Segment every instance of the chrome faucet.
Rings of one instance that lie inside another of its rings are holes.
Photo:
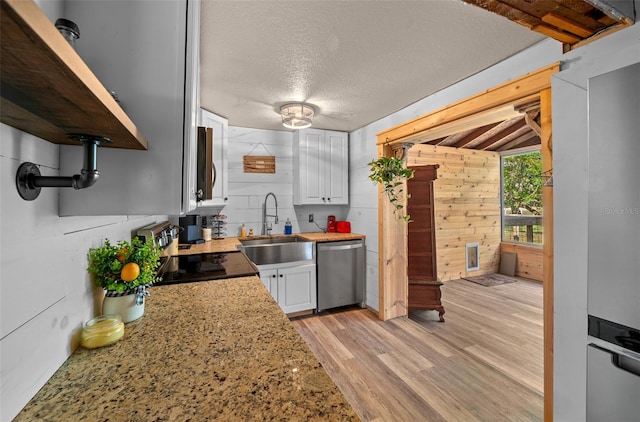
[[[262,235],[271,235],[272,228],[272,224],[267,221],[267,217],[274,217],[274,224],[278,224],[277,200],[274,193],[271,192],[266,195],[265,200],[263,206],[263,226]],[[275,215],[271,215],[267,213],[267,202],[269,195],[273,197],[275,204]]]

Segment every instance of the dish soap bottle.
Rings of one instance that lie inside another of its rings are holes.
[[[242,224],[241,229],[240,237],[242,238],[246,237],[246,231],[245,224]]]
[[[285,235],[289,235],[292,234],[292,225],[289,218],[288,217],[285,223]]]

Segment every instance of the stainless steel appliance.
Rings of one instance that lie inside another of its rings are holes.
[[[136,234],[138,238],[145,242],[149,239],[153,239],[155,245],[164,248],[170,245],[174,239],[178,238],[179,227],[173,225],[168,221],[163,221],[158,223],[154,223],[146,226],[139,229]]]
[[[638,185],[640,174],[640,63],[638,63],[589,79],[589,145],[588,298],[587,394],[587,421],[636,422],[640,419],[640,189]]]
[[[203,253],[165,257],[162,258],[162,264],[160,268],[159,274],[163,279],[153,284],[158,286],[193,282],[258,275],[258,270],[254,264],[249,260],[245,254],[240,251],[231,251],[233,252],[211,253]]]
[[[331,242],[317,243],[317,312],[336,307],[357,304],[361,307],[365,308],[365,249],[363,240],[350,240]]]

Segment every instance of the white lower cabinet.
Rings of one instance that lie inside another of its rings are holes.
[[[315,309],[317,301],[316,294],[316,266],[314,262],[307,264],[285,264],[258,266],[261,280],[285,313],[291,313]]]

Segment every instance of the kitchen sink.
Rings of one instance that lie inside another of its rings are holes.
[[[282,238],[280,239],[254,239],[257,240],[285,240],[285,242],[273,243],[244,244],[240,248],[255,265],[266,265],[283,263],[301,261],[308,261],[313,260],[313,242],[305,241],[299,241],[295,238]]]
[[[296,237],[267,237],[269,238],[247,239],[239,240],[243,246],[266,245],[274,244],[278,244],[297,243],[299,239]]]

